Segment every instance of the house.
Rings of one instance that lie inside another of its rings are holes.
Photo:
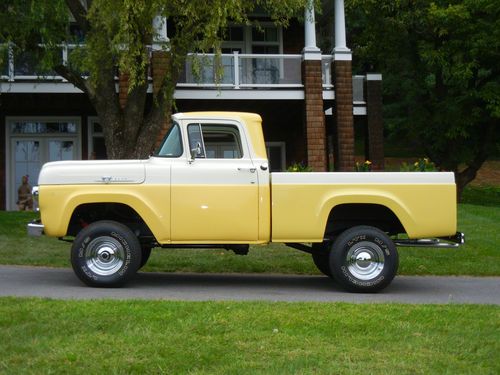
[[[283,170],[293,162],[304,162],[319,172],[330,169],[352,171],[354,167],[354,121],[365,123],[368,134],[367,158],[373,161],[375,170],[383,168],[381,103],[381,76],[376,74],[352,77],[351,52],[346,45],[344,7],[344,0],[333,0],[335,4],[335,48],[331,51],[321,51],[316,45],[316,34],[313,9],[305,8],[304,24],[294,21],[287,30],[274,25],[262,14],[257,13],[251,16],[259,20],[260,28],[249,25],[230,25],[222,48],[223,78],[217,84],[211,55],[204,56],[204,66],[199,75],[195,77],[190,66],[192,59],[188,59],[185,70],[178,83],[175,94],[177,110],[182,112],[196,110],[233,110],[259,113],[263,118],[265,135],[272,170]],[[9,52],[0,71],[0,209],[16,210],[17,188],[21,183],[22,176],[29,175],[31,184],[35,184],[42,163],[58,160],[106,158],[102,129],[95,111],[85,95],[81,91],[59,76],[38,76],[28,53],[15,57]],[[167,39],[170,31],[168,24],[160,19],[155,21],[161,36],[159,43]],[[161,52],[152,47],[152,65],[161,63]],[[71,45],[61,46],[61,56],[64,62]],[[117,80],[118,90],[123,89],[122,80]]]

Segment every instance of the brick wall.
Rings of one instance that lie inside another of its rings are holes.
[[[351,61],[340,61],[338,60],[334,62],[334,73],[332,79],[334,83],[336,103],[335,108],[335,116],[332,117],[335,119],[334,143],[335,155],[335,170],[340,171],[354,171],[354,139],[352,85],[352,70]]]
[[[321,61],[317,60],[306,60],[302,62],[302,80],[304,85],[305,103],[305,131],[307,143],[307,163],[315,171],[327,171],[326,143],[325,118],[323,108],[322,88]]]

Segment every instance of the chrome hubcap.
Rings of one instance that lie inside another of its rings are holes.
[[[373,279],[380,275],[384,267],[384,252],[377,244],[365,241],[357,244],[350,248],[347,254],[346,260],[348,269],[351,274],[358,279],[366,281]]]
[[[102,236],[91,241],[86,248],[85,259],[86,264],[89,269],[96,274],[102,276],[111,275],[115,273],[123,266],[125,257],[125,250],[119,241],[112,237],[106,236]]]

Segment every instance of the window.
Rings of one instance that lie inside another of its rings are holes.
[[[264,26],[259,28],[254,26],[252,29],[252,43],[251,52],[254,54],[280,54],[280,30],[275,26]],[[280,60],[275,58],[257,58],[252,60],[252,83],[261,84],[275,84],[279,83],[281,72],[283,71]]]
[[[10,127],[11,134],[15,135],[42,134],[66,134],[68,135],[77,133],[77,126],[76,122],[68,121],[39,121],[33,120],[24,121],[15,121],[11,122]]]
[[[175,121],[173,125],[163,141],[161,146],[156,156],[167,157],[178,157],[182,155],[183,151],[182,143],[182,139],[179,125]]]
[[[107,153],[103,131],[102,127],[99,122],[97,118],[89,118],[89,154],[88,158],[94,160],[102,160],[107,159]]]
[[[238,159],[243,157],[239,131],[237,127],[230,125],[208,124],[189,124],[188,129],[189,145],[191,150],[196,152],[196,158],[223,159]]]

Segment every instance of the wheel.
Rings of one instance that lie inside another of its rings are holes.
[[[141,249],[141,262],[139,268],[140,269],[146,264],[151,254],[152,248],[147,246],[143,246]]]
[[[313,250],[312,257],[314,263],[320,272],[329,277],[332,277],[329,261],[329,253],[330,251],[328,246],[323,243],[314,243],[312,246]]]
[[[367,226],[359,226],[348,229],[344,232],[334,241],[330,255],[330,268],[334,279],[347,290],[357,292],[377,292],[388,286],[395,276],[398,268],[398,255],[396,247],[391,239],[383,232],[376,228]]]
[[[98,221],[89,225],[80,231],[74,240],[71,251],[71,262],[74,271],[81,281],[90,286],[97,287],[116,287],[122,285],[135,275],[141,263],[141,248],[138,239],[129,228],[122,224],[112,221]]]

